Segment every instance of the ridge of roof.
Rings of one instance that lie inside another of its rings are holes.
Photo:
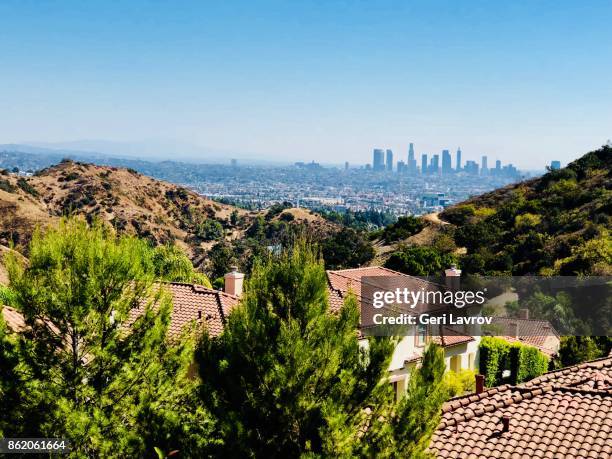
[[[190,287],[194,292],[207,294],[220,295],[228,297],[239,301],[239,297],[228,293],[222,290],[218,290],[204,286],[204,285],[192,283],[182,282],[177,282],[173,281],[171,282],[159,282],[160,284],[167,285],[172,285]]]
[[[578,369],[587,368],[601,368],[604,366],[596,366],[609,360],[612,365],[612,356],[605,356],[597,359],[592,360],[556,370],[551,371],[537,377],[531,380],[524,383],[526,385],[532,385],[536,383],[544,382],[549,380],[560,375],[565,375],[570,374],[574,371]]]

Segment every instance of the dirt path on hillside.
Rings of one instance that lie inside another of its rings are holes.
[[[439,218],[439,212],[435,212],[433,213],[427,214],[422,217],[425,220],[435,225],[440,225],[440,226],[444,225],[448,225],[449,223],[444,221]]]

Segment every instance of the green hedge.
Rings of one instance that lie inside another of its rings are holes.
[[[509,361],[511,374],[510,379],[510,384],[518,384],[538,376],[546,372],[548,368],[549,360],[547,356],[534,347],[523,345],[519,343],[515,343],[510,347],[509,356]]]
[[[483,337],[479,348],[480,352],[479,365],[480,372],[485,376],[485,385],[488,387],[496,386],[507,382],[511,384],[518,384],[531,379],[544,373],[547,371],[549,361],[548,357],[534,347],[525,345],[520,343],[510,343],[500,338],[494,337]],[[510,377],[504,381],[503,374],[504,370],[510,370]]]

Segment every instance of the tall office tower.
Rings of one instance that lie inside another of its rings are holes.
[[[349,168],[349,163],[347,160],[345,163],[345,170],[348,170]]]
[[[483,155],[481,161],[481,175],[488,175],[489,170],[488,169],[488,157],[485,155]]]
[[[382,171],[385,169],[384,160],[384,150],[380,149],[374,149],[373,154],[373,170],[376,171]]]
[[[397,164],[397,170],[398,174],[402,174],[406,173],[407,168],[406,163],[405,163],[402,161],[398,161]]]
[[[433,174],[438,174],[439,170],[439,154],[438,156],[437,154],[432,156],[430,164],[430,173]]]
[[[415,159],[414,147],[414,144],[412,143],[409,144],[408,157],[408,165],[410,161]]]
[[[496,174],[499,175],[501,171],[501,162],[500,160],[496,160],[495,166]]]
[[[427,167],[428,159],[427,154],[422,154],[421,161],[421,174],[425,175],[428,171]]]
[[[442,173],[445,174],[450,174],[452,171],[452,163],[451,156],[449,150],[443,150],[442,153]]]
[[[386,151],[386,168],[389,172],[393,171],[393,154],[392,150],[388,149]]]
[[[409,148],[408,154],[407,169],[408,173],[412,174],[416,174],[417,164],[415,158],[414,146],[413,143],[410,143]]]
[[[461,158],[462,152],[460,148],[458,148],[456,155],[456,171],[459,172],[460,172],[462,167],[461,162]]]
[[[557,170],[561,168],[561,164],[560,161],[554,160],[555,161],[551,161],[550,168],[552,170]]]

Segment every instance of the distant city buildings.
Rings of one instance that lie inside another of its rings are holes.
[[[435,154],[431,158],[429,174],[438,174],[439,170],[439,155]]]
[[[456,152],[455,165],[454,169],[452,155],[448,149],[442,150],[441,157],[437,154],[429,156],[425,152],[421,154],[420,168],[417,163],[414,143],[409,143],[407,162],[398,161],[395,169],[398,174],[421,175],[441,175],[465,174],[469,175],[520,178],[520,173],[512,164],[502,165],[501,160],[496,160],[494,169],[489,168],[487,155],[482,155],[480,161],[469,160],[463,163],[462,158],[462,151],[459,147]],[[373,162],[366,168],[379,172],[385,171],[394,172],[393,153],[391,149],[378,149],[373,149]],[[560,169],[560,161],[552,161],[550,169]]]
[[[479,164],[472,160],[468,160],[465,164],[464,170],[467,174],[472,175],[478,175],[479,173]]]
[[[415,158],[414,146],[413,143],[410,143],[408,155],[407,170],[408,173],[413,175],[417,173],[417,162]]]
[[[384,158],[384,150],[380,149],[374,149],[373,152],[373,161],[372,166],[374,171],[384,171],[385,167]]]
[[[488,157],[485,155],[483,155],[481,159],[481,175],[488,175],[489,172],[488,167]]]
[[[443,150],[442,153],[442,173],[444,174],[448,174],[453,173],[451,156],[449,150]]]
[[[392,172],[393,170],[393,154],[392,150],[388,149],[386,151],[386,169],[387,171]]]
[[[313,161],[309,163],[299,162],[294,163],[294,166],[301,169],[313,170],[320,169],[323,167],[318,163],[314,161]]]

